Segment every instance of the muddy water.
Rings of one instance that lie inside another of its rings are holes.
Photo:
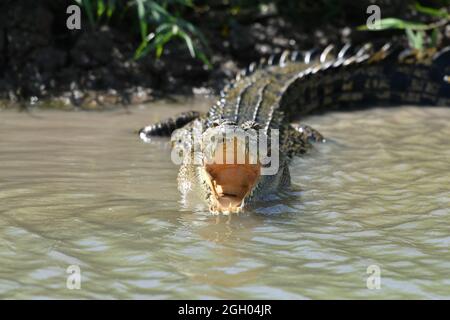
[[[320,130],[329,140],[310,155],[293,163],[291,172],[295,186],[271,202],[262,204],[253,212],[231,218],[210,216],[201,204],[186,205],[181,202],[176,186],[176,166],[169,161],[169,150],[164,140],[143,145],[132,131],[166,114],[173,114],[183,109],[207,105],[200,101],[187,101],[182,106],[166,103],[125,111],[94,113],[37,112],[30,114],[7,111],[0,112],[0,298],[354,298],[450,298],[450,109],[405,107],[330,114],[308,118],[304,121]],[[77,265],[81,272],[81,288],[71,290],[76,281],[67,283],[67,267]]]

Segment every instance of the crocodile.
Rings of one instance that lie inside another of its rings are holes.
[[[139,132],[141,140],[148,141],[155,136],[170,136],[173,149],[180,158],[180,168],[178,176],[178,188],[183,195],[196,189],[213,213],[233,213],[240,212],[257,201],[265,199],[278,190],[288,187],[290,183],[289,164],[293,157],[302,155],[312,148],[314,143],[326,141],[318,131],[306,125],[295,125],[294,122],[311,113],[328,111],[343,107],[347,108],[377,105],[394,105],[407,104],[437,106],[450,106],[450,46],[418,51],[399,44],[385,43],[367,43],[357,46],[347,44],[340,46],[329,45],[321,50],[282,52],[240,71],[234,79],[226,85],[217,101],[206,114],[193,111],[142,128]],[[276,154],[277,158],[277,170],[269,174],[262,174],[263,170],[270,166],[274,160],[261,161]],[[263,135],[267,141],[264,151],[249,148],[249,143],[255,143],[259,147]],[[234,161],[222,161],[230,156]],[[277,141],[277,149],[272,147]]]

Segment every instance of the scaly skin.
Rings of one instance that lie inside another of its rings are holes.
[[[293,127],[291,122],[313,112],[324,111],[342,107],[367,106],[377,104],[395,105],[402,104],[450,106],[450,46],[439,50],[429,50],[418,52],[387,44],[377,47],[371,43],[358,48],[347,45],[337,50],[329,46],[319,53],[307,52],[302,54],[285,52],[278,57],[274,57],[264,66],[251,65],[248,70],[242,71],[221,93],[221,97],[205,116],[189,112],[174,120],[170,120],[140,129],[140,137],[145,140],[154,135],[173,132],[172,143],[174,147],[182,147],[185,152],[178,179],[180,192],[184,193],[197,188],[212,212],[239,212],[246,206],[289,184],[290,179],[288,165],[291,158],[306,153],[311,147],[311,142],[323,141],[321,134],[309,127]],[[274,129],[279,130],[279,170],[273,175],[258,175],[259,170],[245,164],[241,166],[213,166],[193,164],[193,158],[213,158],[222,146],[208,142],[194,144],[191,140],[192,134],[203,137],[217,136],[226,130],[235,132],[239,137],[258,130],[270,137]]]

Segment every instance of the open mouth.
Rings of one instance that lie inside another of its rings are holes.
[[[229,213],[239,212],[241,210],[245,197],[250,194],[258,179],[260,174],[260,164],[206,164],[205,169],[209,178],[209,182],[213,191],[216,201],[216,207],[214,211]]]

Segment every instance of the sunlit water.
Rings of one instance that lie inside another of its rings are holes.
[[[190,208],[181,203],[176,184],[177,167],[170,161],[169,150],[164,141],[148,144],[141,143],[133,131],[163,116],[198,106],[198,102],[185,102],[183,108],[167,104],[123,111],[96,113],[39,111],[32,114],[0,111],[0,298],[273,298],[278,299],[301,298],[450,298],[450,109],[405,107],[330,114],[311,117],[304,121],[319,130],[330,140],[305,158],[294,161],[291,172],[294,188],[275,201],[261,205],[255,211],[230,218],[210,216],[199,203]],[[67,267],[77,264],[81,270],[81,289],[67,289]],[[367,267],[376,265],[381,271],[381,289],[367,289]]]

